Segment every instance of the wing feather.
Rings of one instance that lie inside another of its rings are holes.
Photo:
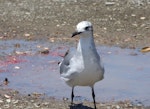
[[[73,56],[74,56],[74,52],[76,51],[72,50],[68,50],[65,55],[63,60],[60,64],[59,67],[60,65],[60,74],[64,74],[67,73],[70,67],[69,64],[70,66],[70,61]]]

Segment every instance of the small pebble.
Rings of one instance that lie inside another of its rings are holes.
[[[6,94],[3,96],[6,98],[10,98],[12,97]]]
[[[49,103],[50,102],[46,102],[42,103],[43,105],[47,106]]]
[[[134,106],[131,104],[129,104],[128,107],[130,107],[130,108]]]
[[[9,81],[8,82],[8,78],[5,78],[5,80],[3,82],[4,85],[8,85]]]
[[[120,109],[120,106],[118,105],[116,105],[116,109]]]
[[[48,40],[51,40],[49,41],[53,43],[54,42],[56,41],[52,38]]]
[[[49,50],[45,49],[38,52],[42,53],[40,54],[49,54]]]
[[[20,69],[20,67],[18,66],[13,67],[16,69]]]
[[[34,106],[38,108],[39,106],[40,108],[40,104],[38,104],[34,103]]]
[[[17,48],[20,48],[20,44],[18,43],[17,42],[14,46]]]
[[[106,52],[109,54],[113,53],[109,51],[110,52]]]
[[[3,103],[5,101],[1,100],[0,99],[0,103]]]
[[[31,35],[27,33],[23,35],[26,37],[29,37]]]
[[[111,6],[115,4],[115,2],[105,2],[106,7],[107,6]]]
[[[143,47],[141,50],[141,52],[146,53],[146,52],[150,52],[150,47]]]
[[[12,100],[13,103],[16,104],[20,101],[18,100]]]
[[[133,17],[137,16],[135,14],[131,14],[132,18]]]
[[[55,26],[60,27],[60,25],[58,24]]]
[[[35,101],[33,100],[29,100],[33,103]]]
[[[145,20],[147,18],[145,17],[140,17],[141,20]]]
[[[69,99],[65,97],[64,98],[63,96],[63,100],[66,101]]]
[[[11,101],[11,99],[6,99],[6,102],[10,103]]]

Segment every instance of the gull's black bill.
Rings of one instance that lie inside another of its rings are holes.
[[[73,37],[82,33],[83,32],[77,32],[77,31],[73,33],[72,36]]]

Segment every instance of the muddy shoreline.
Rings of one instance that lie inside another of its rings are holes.
[[[7,88],[0,88],[0,100],[1,108],[4,109],[44,109],[79,109],[93,109],[93,103],[89,101],[80,102],[76,101],[75,101],[74,105],[70,105],[70,100],[67,98],[57,99],[54,97],[49,97],[43,94],[34,92],[30,94],[26,95],[22,94],[21,95],[18,91]],[[121,101],[115,102],[117,101],[101,102],[102,103],[97,102],[96,104],[98,109],[133,109],[149,109],[149,107],[145,107],[140,103],[135,104],[130,101],[131,100],[124,100],[126,101]]]
[[[56,0],[58,1],[50,0],[13,0],[0,0],[0,40],[21,40],[34,41],[38,40],[47,41],[52,43],[75,44],[79,38],[74,39],[70,38],[71,35],[74,30],[77,23],[83,20],[88,20],[92,22],[94,27],[94,35],[96,43],[100,45],[109,46],[116,46],[124,48],[141,48],[145,47],[150,46],[150,14],[150,2],[146,1],[138,0],[139,2],[134,1],[136,0],[122,1],[114,0],[111,2],[103,1],[99,1],[83,0],[82,2],[78,2],[75,0]],[[82,109],[91,109],[93,106],[93,102],[85,101],[81,104],[70,107],[70,100],[67,98],[58,100],[54,97],[49,97],[45,95],[36,93],[37,94],[29,94],[27,95],[21,94],[17,91],[1,86],[0,87],[0,108],[4,109],[8,108],[9,109],[46,109],[70,109],[68,108],[75,109],[81,108]],[[110,108],[118,109],[122,108],[125,109],[150,109],[150,107],[144,107],[141,103],[134,104],[129,100],[125,101],[102,103],[97,103],[97,107],[103,109],[112,109]]]

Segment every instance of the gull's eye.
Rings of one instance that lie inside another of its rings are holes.
[[[89,30],[90,27],[88,26],[89,27],[85,27],[85,30]]]

